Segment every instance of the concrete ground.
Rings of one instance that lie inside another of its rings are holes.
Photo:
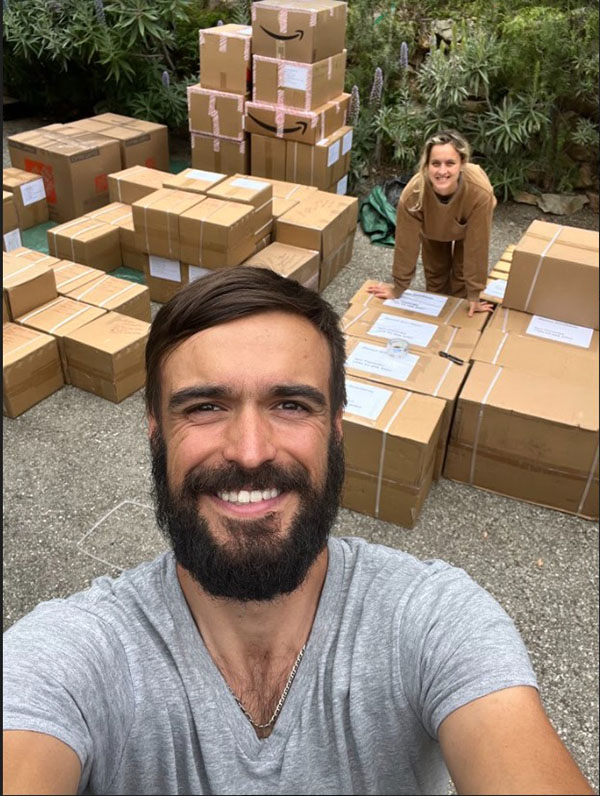
[[[42,600],[64,596],[87,587],[93,578],[106,573],[117,576],[122,570],[159,554],[166,546],[155,526],[149,493],[150,469],[141,391],[117,405],[68,385],[18,418],[4,421],[4,624],[5,629]],[[411,530],[342,509],[335,527],[335,534],[354,535],[405,550],[421,558],[441,558],[463,568],[495,596],[513,618],[528,647],[539,681],[542,698],[553,724],[596,791],[598,787],[598,525],[579,518],[441,479],[431,490],[416,526]],[[355,291],[368,278],[390,279],[392,251],[372,246],[359,229],[352,259],[323,294],[341,314]],[[489,263],[494,263],[508,244],[516,243],[534,217],[598,230],[598,217],[586,210],[566,218],[543,216],[538,209],[509,203],[496,209]],[[414,287],[424,288],[420,268]],[[5,135],[16,128],[12,122]]]

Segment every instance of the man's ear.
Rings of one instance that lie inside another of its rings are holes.
[[[158,428],[158,423],[153,414],[147,413],[148,430],[147,433],[149,438],[151,439]]]
[[[343,408],[340,408],[336,413],[333,420],[333,428],[337,436],[340,441],[343,437],[343,425],[342,421],[343,417]]]

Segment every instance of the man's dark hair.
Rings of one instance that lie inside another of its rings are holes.
[[[193,282],[180,290],[158,312],[152,324],[146,348],[146,382],[145,397],[147,410],[159,423],[161,395],[160,367],[165,356],[184,340],[203,330],[237,319],[268,311],[286,312],[304,317],[326,337],[331,356],[330,395],[332,416],[346,404],[344,369],[345,347],[338,317],[329,304],[317,293],[304,287],[294,280],[285,278],[268,269],[239,266],[217,271]]]

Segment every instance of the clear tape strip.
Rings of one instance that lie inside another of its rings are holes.
[[[443,350],[447,353],[452,345],[458,331],[458,327],[452,327],[453,329],[450,339],[446,346]]]
[[[359,313],[356,317],[348,321],[344,326],[342,330],[343,331],[349,327],[352,324],[359,321],[368,310],[368,308],[365,308],[364,310]]]
[[[494,356],[492,360],[492,364],[496,364],[502,350],[509,336],[509,332],[505,332],[503,337],[498,346]]]
[[[503,369],[500,367],[491,382],[481,402],[478,416],[477,425],[473,447],[472,454],[469,480],[469,484],[473,484],[475,471],[476,456],[483,414],[484,407]]]
[[[507,327],[509,315],[510,310],[507,308],[502,308],[503,314],[502,332],[506,332],[507,331]]]
[[[596,451],[589,474],[577,511],[578,514],[581,513],[584,504],[588,494],[596,467],[598,463],[599,453],[599,447],[597,447]]]
[[[99,306],[103,307],[107,303],[117,298],[124,293],[135,288],[137,284],[133,283],[130,283],[117,292],[103,300],[104,301],[99,302]]]
[[[102,277],[96,282],[91,286],[84,290],[84,292],[80,294],[77,298],[79,300],[84,299],[82,298],[97,287],[106,282],[110,275],[105,275],[107,276]]]
[[[527,312],[531,299],[540,271],[543,260],[556,239],[562,231],[564,227],[560,225],[557,231],[545,247],[540,256],[528,294],[525,304],[524,311]]]
[[[458,299],[455,305],[450,312],[448,316],[445,320],[445,323],[448,324],[455,313],[458,309],[460,307],[463,305],[464,299]]]
[[[404,398],[388,422],[383,430],[379,464],[377,486],[375,504],[375,517],[379,516],[383,469],[387,439],[387,435],[392,425],[412,394],[413,393],[407,392]]]
[[[51,301],[39,308],[35,310],[23,317],[21,322],[24,322],[44,311],[48,309],[59,302],[64,300],[64,297],[61,296]]]
[[[449,361],[435,389],[432,393],[433,397],[437,397],[440,390],[445,380],[453,365],[452,361]]]
[[[68,317],[58,323],[49,330],[50,335],[55,332],[55,331],[65,324],[73,320],[78,316],[92,308],[89,306],[87,306],[78,310]]]

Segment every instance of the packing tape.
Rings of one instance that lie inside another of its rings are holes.
[[[315,178],[315,165],[314,161],[315,153],[315,147],[310,147],[310,183],[312,184]]]
[[[292,166],[292,173],[289,178],[296,180],[297,176],[297,164],[298,146],[298,142],[293,141],[288,141],[286,144],[287,147],[292,146],[292,156],[291,160]]]
[[[143,210],[144,231],[145,237],[146,247],[148,250],[150,249],[149,244],[148,228],[147,217],[147,211],[156,201],[160,201],[164,196],[160,196],[153,201],[150,201],[144,205]],[[151,197],[151,194],[147,195]]]
[[[450,320],[459,307],[463,306],[463,303],[466,301],[463,299],[458,299],[457,298],[456,303],[445,320],[445,324],[449,325]]]
[[[256,8],[253,3],[251,6],[251,20],[254,22],[256,19]]]
[[[73,233],[70,237],[71,254],[72,256],[71,258],[73,262],[76,262],[74,247],[74,243],[76,240],[78,235],[87,233],[98,227],[102,227],[102,223],[95,223],[90,226],[86,226],[78,232]]]
[[[413,393],[407,392],[404,398],[388,422],[383,430],[382,442],[381,447],[379,464],[374,513],[376,518],[379,516],[380,502],[382,483],[383,469],[387,437],[388,432],[397,417]]]
[[[38,342],[39,338],[33,338],[15,347],[10,349],[11,350],[4,349],[4,355],[9,356],[24,348],[29,346],[33,343]]]
[[[356,317],[350,320],[343,326],[342,331],[344,331],[352,324],[359,321],[362,317],[368,310],[369,309],[365,307]]]
[[[507,308],[501,308],[503,314],[502,331],[505,332],[507,331],[507,326],[510,310]]]
[[[28,270],[37,264],[37,260],[36,262],[27,262],[26,265],[15,271],[3,277],[3,282],[4,286],[8,287],[10,286],[10,282],[12,278],[17,276],[23,272]]]
[[[198,255],[199,263],[202,264],[203,260],[202,256],[203,242],[203,237],[205,225],[206,221],[221,209],[221,205],[216,206],[206,217],[200,220],[200,225],[199,244]]]
[[[327,60],[327,80],[331,80],[332,76],[333,64],[333,56],[330,56]]]
[[[509,332],[504,332],[503,337],[498,346],[494,356],[492,360],[492,364],[497,364],[497,360],[509,336]]]
[[[309,26],[311,27],[315,27],[317,23],[317,12],[315,11],[311,11],[309,18]],[[330,7],[330,16],[333,16],[334,9]]]
[[[227,51],[227,37],[222,35],[220,35],[218,41],[218,52],[222,53],[226,53]]]
[[[283,137],[284,132],[285,120],[285,109],[277,107],[275,111],[275,121],[277,129],[276,134],[279,137]]]
[[[591,485],[593,478],[594,473],[598,463],[599,453],[599,447],[597,447],[590,471],[580,502],[578,506],[577,513],[579,514],[581,513]]]
[[[41,312],[42,312],[59,302],[64,300],[64,297],[61,296],[51,301],[39,308],[33,311],[22,318],[23,323]]]
[[[480,406],[477,422],[477,424],[473,446],[470,471],[469,483],[473,485],[474,480],[476,456],[483,414],[484,407],[502,371],[502,367],[499,367],[488,388],[482,399]]]
[[[539,259],[529,291],[525,304],[524,311],[527,312],[532,295],[538,278],[543,260],[551,247],[564,228],[561,224],[542,252]]]
[[[247,63],[250,59],[250,40],[247,36],[244,43],[244,59]]]
[[[74,276],[73,276],[57,285],[57,289],[64,289],[64,287],[72,282],[80,279],[84,275],[82,274],[78,274]],[[55,269],[57,271],[62,269]],[[68,266],[62,266],[65,267],[70,267]]]
[[[287,10],[283,9],[278,12],[278,22],[281,33],[285,34],[287,33],[288,15]]]
[[[453,330],[449,341],[446,346],[443,350],[447,353],[452,345],[458,331],[458,327],[451,327]]]
[[[115,299],[124,293],[136,287],[136,283],[130,283],[112,295],[103,300],[99,302],[98,306],[103,307],[106,303]]]
[[[453,363],[450,361],[448,361],[445,369],[435,389],[432,393],[433,397],[437,397],[440,390],[448,374],[453,366]]]
[[[84,290],[84,292],[80,294],[77,298],[77,300],[81,300],[87,294],[103,283],[106,282],[109,277],[107,274],[106,276],[102,277],[96,282],[91,286]]]
[[[60,322],[47,331],[52,334],[58,329],[65,324],[76,318],[76,317],[92,308],[90,305],[78,310],[68,317]]]

